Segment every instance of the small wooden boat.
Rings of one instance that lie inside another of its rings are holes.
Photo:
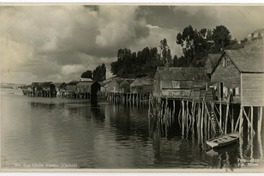
[[[227,134],[211,139],[206,141],[207,145],[208,145],[212,148],[223,147],[231,144],[236,142],[239,138],[239,134],[237,133],[229,133],[231,134]]]

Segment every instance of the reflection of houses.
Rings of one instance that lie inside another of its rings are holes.
[[[209,81],[209,79],[204,70],[205,69],[190,67],[168,67],[170,68],[162,67],[158,67],[155,75],[154,82],[154,88],[153,95],[156,97],[166,98],[183,99],[197,99],[202,98],[201,95],[202,89],[206,89],[206,85]]]
[[[242,104],[243,105],[264,105],[264,96],[263,92],[264,82],[264,64],[263,45],[263,41],[258,44],[262,45],[262,48],[256,49],[256,47],[245,47],[247,48],[236,50],[226,50],[222,55],[214,71],[213,70],[211,81],[219,83],[218,99],[219,98],[226,100],[230,94],[233,100]],[[246,49],[250,48],[250,50]]]

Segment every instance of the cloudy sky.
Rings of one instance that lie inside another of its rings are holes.
[[[195,28],[200,29],[205,27],[212,29],[219,25],[224,25],[231,31],[232,37],[242,40],[249,33],[260,28],[264,28],[264,6],[260,7],[232,6],[195,6],[108,6],[104,5],[98,6],[90,6],[72,5],[70,6],[0,6],[0,46],[1,68],[1,82],[28,83],[35,81],[52,81],[56,82],[67,81],[78,79],[81,73],[89,69],[92,70],[98,65],[104,63],[107,65],[107,77],[111,77],[110,68],[110,63],[116,60],[116,53],[119,48],[128,48],[134,51],[142,50],[145,46],[152,47],[158,47],[161,39],[166,38],[172,51],[172,55],[181,55],[181,48],[175,42],[175,38],[178,32],[181,32],[186,26],[191,25]]]

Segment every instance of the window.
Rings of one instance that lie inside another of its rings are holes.
[[[238,87],[236,88],[235,89],[235,95],[239,95],[240,94],[239,89],[239,87]]]
[[[223,67],[226,67],[227,65],[227,58],[225,56],[223,59]]]

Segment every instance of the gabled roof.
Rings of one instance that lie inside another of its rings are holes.
[[[53,85],[57,86],[55,87],[60,87],[63,83],[63,82],[59,83],[53,83]]]
[[[130,83],[128,81],[124,80],[120,83],[120,88],[125,88],[130,86]]]
[[[142,77],[144,78],[136,78],[135,81],[133,81],[130,85],[131,87],[144,86],[149,86],[153,85],[153,80],[147,77]]]
[[[79,78],[79,81],[82,82],[92,82],[94,81],[90,78]]]
[[[90,86],[95,82],[87,81],[81,81],[77,83],[77,86]]]
[[[263,51],[247,51],[244,49],[240,49],[238,50],[226,50],[225,52],[229,57],[240,72],[257,72],[264,73],[264,56]]]
[[[221,56],[221,54],[208,54],[207,59],[205,65],[205,67],[207,74],[211,74],[216,66],[217,66],[219,60]]]
[[[209,81],[209,79],[204,69],[205,68],[191,67],[158,67],[155,75],[155,79],[175,81]]]
[[[74,86],[78,84],[80,82],[78,81],[72,81],[70,82],[66,85],[70,85]]]

